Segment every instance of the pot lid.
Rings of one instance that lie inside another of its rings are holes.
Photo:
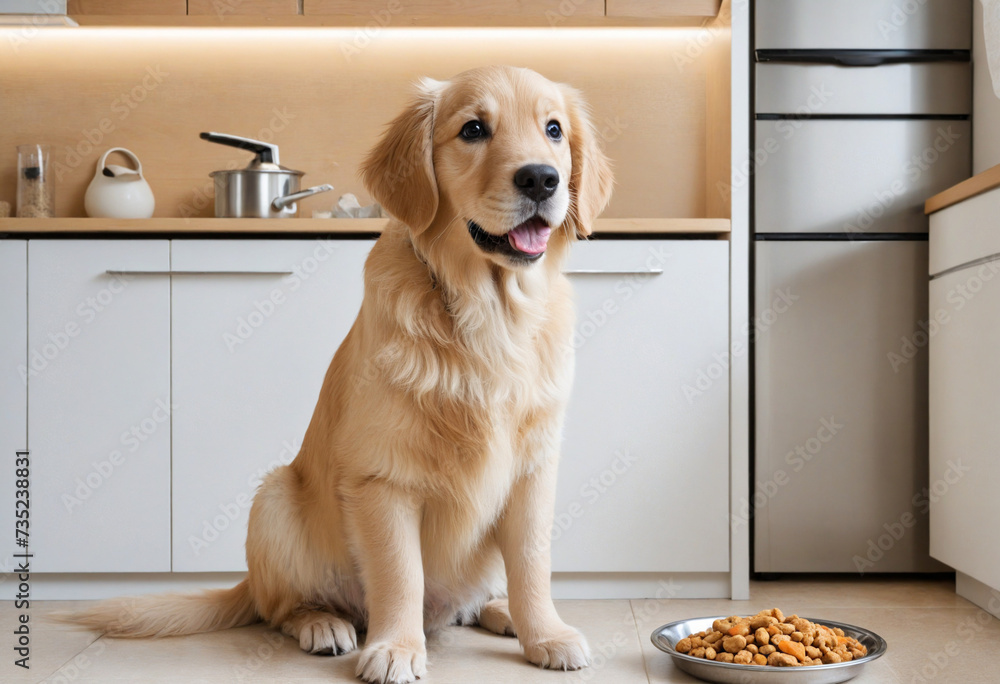
[[[245,169],[215,171],[209,175],[227,174],[239,171],[252,171],[268,173],[285,173],[302,176],[304,172],[286,168],[280,165],[278,145],[233,135],[211,132],[202,132],[199,138],[212,142],[238,148],[254,153],[254,158]]]

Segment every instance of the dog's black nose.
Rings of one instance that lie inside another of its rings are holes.
[[[553,195],[559,183],[559,175],[557,170],[551,166],[542,164],[529,164],[518,169],[514,176],[514,182],[522,194],[537,202],[543,201]]]

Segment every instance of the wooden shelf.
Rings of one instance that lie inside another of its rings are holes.
[[[442,15],[401,15],[394,17],[387,30],[402,28],[636,28],[699,27],[717,15],[697,13],[652,17],[608,16],[570,16],[566,17],[483,15],[456,16]],[[371,16],[337,15],[228,15],[210,15],[75,15],[71,17],[82,27],[97,28],[275,28],[283,29],[306,28],[364,28],[374,22]]]
[[[388,219],[255,219],[179,218],[128,219],[64,218],[32,219],[4,218],[0,220],[0,234],[25,235],[65,234],[69,233],[104,234],[158,233],[188,235],[227,233],[240,234],[373,234],[381,232]],[[595,234],[671,234],[724,235],[730,233],[730,220],[724,219],[598,219],[595,226]]]
[[[1000,186],[1000,165],[997,165],[950,188],[932,197],[925,202],[925,211],[928,215]]]

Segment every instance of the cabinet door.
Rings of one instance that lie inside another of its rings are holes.
[[[312,414],[325,373],[333,355],[355,320],[363,294],[362,266],[373,241],[219,241],[173,241],[172,250],[173,272],[196,271],[200,274],[172,276],[173,387],[176,406],[173,425],[173,571],[236,571],[246,569],[244,547],[250,501],[264,473],[295,458]]]
[[[1000,363],[996,354],[1000,346],[1000,259],[958,270],[930,282],[930,315],[939,324],[930,340],[930,554],[991,587],[1000,587],[1000,540],[995,532],[989,532],[1000,518],[1000,500],[996,496],[1000,474],[998,393],[1000,389]],[[969,232],[979,229],[993,231],[992,215],[977,225],[962,226]]]
[[[109,275],[107,271],[168,271],[170,246],[163,240],[31,240],[28,247],[28,435],[35,468],[32,481],[32,541],[35,570],[41,572],[157,572],[170,570],[170,457],[169,280],[163,275]]]
[[[0,503],[7,514],[12,516],[15,509],[16,474],[14,464],[15,452],[27,449],[27,377],[26,373],[27,341],[27,243],[22,240],[1,240],[0,246],[0,347],[0,457]],[[23,551],[17,547],[11,531],[4,540],[0,554],[0,573],[12,570],[11,554]]]
[[[752,503],[756,532],[755,565],[758,572],[911,572],[944,569],[928,556],[927,511],[920,498],[927,484],[927,370],[926,337],[922,337],[927,308],[926,290],[927,243],[910,241],[818,242],[758,242],[756,300],[756,464]]]
[[[559,475],[553,542],[553,570],[571,572],[720,572],[729,570],[729,481],[728,242],[722,241],[596,241],[575,245],[567,270],[576,294],[577,321],[572,342],[577,351],[574,389],[567,416]]]
[[[846,233],[864,235],[883,233],[927,233],[928,220],[924,213],[924,200],[968,178],[971,167],[971,125],[965,121],[915,120],[760,120],[756,122],[757,145],[771,156],[755,170],[755,187],[757,231],[769,233]]]
[[[942,50],[971,49],[972,0],[914,0],[907,2],[895,0],[756,0],[756,49],[793,49]]]

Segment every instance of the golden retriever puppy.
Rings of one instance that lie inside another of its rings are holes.
[[[357,631],[368,632],[356,673],[367,682],[410,682],[426,673],[425,633],[450,622],[475,623],[499,634],[516,635],[528,661],[544,667],[571,670],[587,666],[589,654],[585,637],[559,619],[550,595],[550,536],[562,420],[571,385],[573,308],[570,287],[561,270],[571,242],[586,235],[610,198],[612,176],[578,93],[524,68],[492,67],[467,71],[446,82],[426,80],[365,161],[362,171],[366,186],[393,218],[371,252],[365,267],[365,294],[359,316],[332,361],[302,447],[294,462],[269,474],[254,497],[247,540],[248,577],[233,589],[104,603],[70,618],[114,636],[164,636],[222,629],[263,620],[296,639],[306,652],[341,654],[357,649]]]

